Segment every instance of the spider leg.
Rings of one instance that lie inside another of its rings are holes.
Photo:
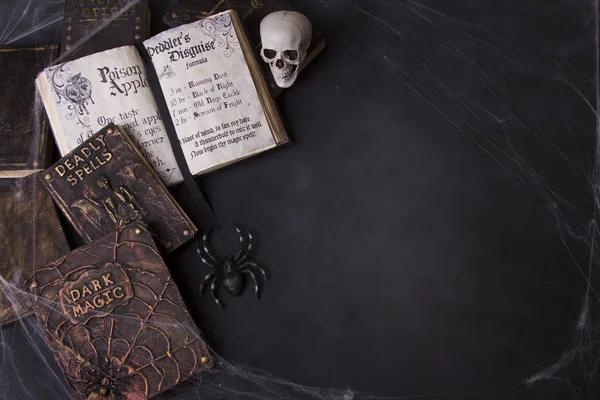
[[[239,235],[240,247],[240,249],[237,254],[235,258],[236,261],[240,260],[240,256],[241,256],[245,249],[244,242],[244,238],[242,233],[240,229],[234,224],[233,225],[235,229]]]
[[[198,244],[197,249],[197,251],[200,256],[202,262],[206,265],[213,269],[216,269],[216,266],[209,260],[205,257],[204,253],[200,244]]]
[[[249,230],[246,229],[246,233],[248,237],[248,245],[245,249],[245,251],[244,252],[244,247],[243,236],[241,231],[239,228],[235,227],[238,232],[240,235],[240,241],[242,244],[242,246],[237,256],[236,257],[236,262],[241,264],[242,263],[248,259],[251,255],[253,250],[253,237]]]
[[[209,282],[213,279],[217,277],[216,276],[214,272],[212,272],[205,276],[205,277],[201,284],[200,289],[200,295],[202,295]]]
[[[218,260],[212,253],[210,246],[208,242],[208,234],[205,233],[202,238],[202,247],[207,256],[212,259],[214,262],[218,262]]]
[[[256,276],[250,269],[245,269],[241,272],[246,273],[251,277],[254,282],[255,295],[255,299],[257,299],[258,300],[260,296],[260,289],[257,277]]]
[[[269,282],[269,278],[265,268],[251,261],[245,261],[240,267],[241,271],[245,270],[249,270],[249,268],[255,268],[259,270],[262,274],[267,282],[268,280]]]
[[[220,300],[219,301],[217,290],[218,292],[218,285],[220,282],[220,278],[218,277],[214,279],[211,285],[211,295],[213,299],[220,308],[224,308],[224,306]]]

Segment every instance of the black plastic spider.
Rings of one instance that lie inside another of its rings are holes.
[[[248,243],[246,248],[245,243],[245,238],[240,229],[234,225],[234,227],[238,233],[241,247],[235,258],[231,253],[222,260],[214,256],[208,242],[208,234],[205,234],[202,239],[202,245],[199,244],[197,250],[200,255],[203,262],[215,271],[206,275],[200,287],[200,294],[202,295],[206,287],[210,284],[212,298],[222,309],[224,306],[217,294],[219,284],[222,283],[229,294],[238,297],[242,294],[245,282],[245,273],[254,281],[255,297],[258,301],[260,294],[259,280],[256,275],[257,272],[261,272],[267,282],[269,279],[265,268],[250,260],[253,249],[253,238],[251,233],[247,229]]]

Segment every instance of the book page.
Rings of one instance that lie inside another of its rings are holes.
[[[124,130],[134,141],[141,152],[165,184],[172,185],[183,181],[182,176],[177,165],[160,115],[146,76],[143,61],[134,46],[125,46],[84,57],[46,69],[38,79],[38,86],[49,116],[57,143],[63,156],[77,147],[106,125],[112,122]]]
[[[224,163],[239,159],[275,146],[274,140],[243,53],[229,11],[166,31],[144,42],[159,77],[161,87],[191,172],[197,174]]]

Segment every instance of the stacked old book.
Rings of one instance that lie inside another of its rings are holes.
[[[3,240],[0,249],[0,325],[9,324],[32,312],[30,301],[21,291],[22,281],[39,267],[67,253],[69,248],[51,197],[40,182],[37,175],[51,164],[54,147],[50,134],[50,127],[41,104],[36,101],[35,80],[40,70],[49,66],[57,57],[66,60],[118,46],[140,42],[148,36],[148,9],[146,0],[133,2],[122,8],[101,6],[97,2],[79,1],[65,1],[65,23],[60,47],[52,45],[25,48],[7,47],[0,48],[0,72],[3,77],[0,86],[4,102],[0,110],[0,236]],[[85,46],[77,45],[85,41]]]
[[[149,398],[211,366],[211,358],[198,330],[188,312],[163,260],[163,255],[176,249],[194,236],[196,228],[179,207],[129,137],[116,126],[111,124],[99,131],[43,173],[41,179],[65,216],[87,244],[36,271],[27,284],[32,294],[37,316],[50,346],[75,397],[84,399],[95,398]]]
[[[39,70],[50,64],[56,52],[54,46],[43,46],[32,48],[5,47],[0,49],[0,72],[4,78],[0,81],[0,87],[4,102],[0,110],[0,236],[2,240],[0,247],[0,325],[10,324],[33,311],[27,296],[20,289],[23,278],[34,270],[35,266],[43,265],[68,252],[68,246],[60,228],[58,217],[51,199],[35,175],[48,166],[52,146],[47,122],[40,107],[35,107],[35,91],[34,80]],[[36,243],[36,251],[32,252],[25,244]]]
[[[191,239],[198,230],[181,209],[128,135],[114,124],[109,124],[66,155],[38,177],[66,218],[86,244],[39,269],[31,276],[26,285],[31,294],[36,314],[48,343],[75,397],[84,399],[97,398],[150,398],[211,365],[211,358],[198,330],[188,312],[163,260],[163,255],[173,251]]]
[[[0,69],[4,75],[3,90],[5,105],[0,112],[0,281],[0,324],[9,324],[34,312],[74,397],[82,399],[150,398],[212,365],[210,354],[183,302],[162,257],[191,239],[196,232],[195,226],[180,209],[130,138],[114,125],[106,126],[45,171],[51,163],[54,146],[49,135],[50,124],[35,96],[35,77],[58,55],[56,46],[33,48],[4,48],[0,50]],[[65,10],[65,26],[60,55],[63,62],[122,45],[127,45],[146,39],[147,7],[144,1],[117,11],[94,3],[68,1]],[[82,117],[83,105],[77,101],[85,90],[85,80],[71,76],[64,84],[64,101],[70,102],[66,118]],[[70,251],[53,199],[86,245]]]

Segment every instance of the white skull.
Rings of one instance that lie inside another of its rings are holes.
[[[262,45],[261,55],[264,61],[269,64],[275,81],[278,86],[282,88],[288,88],[294,83],[297,77],[300,67],[306,56],[307,50],[312,39],[312,27],[310,22],[307,17],[300,13],[293,11],[277,11],[268,15],[261,21],[260,30]]]

